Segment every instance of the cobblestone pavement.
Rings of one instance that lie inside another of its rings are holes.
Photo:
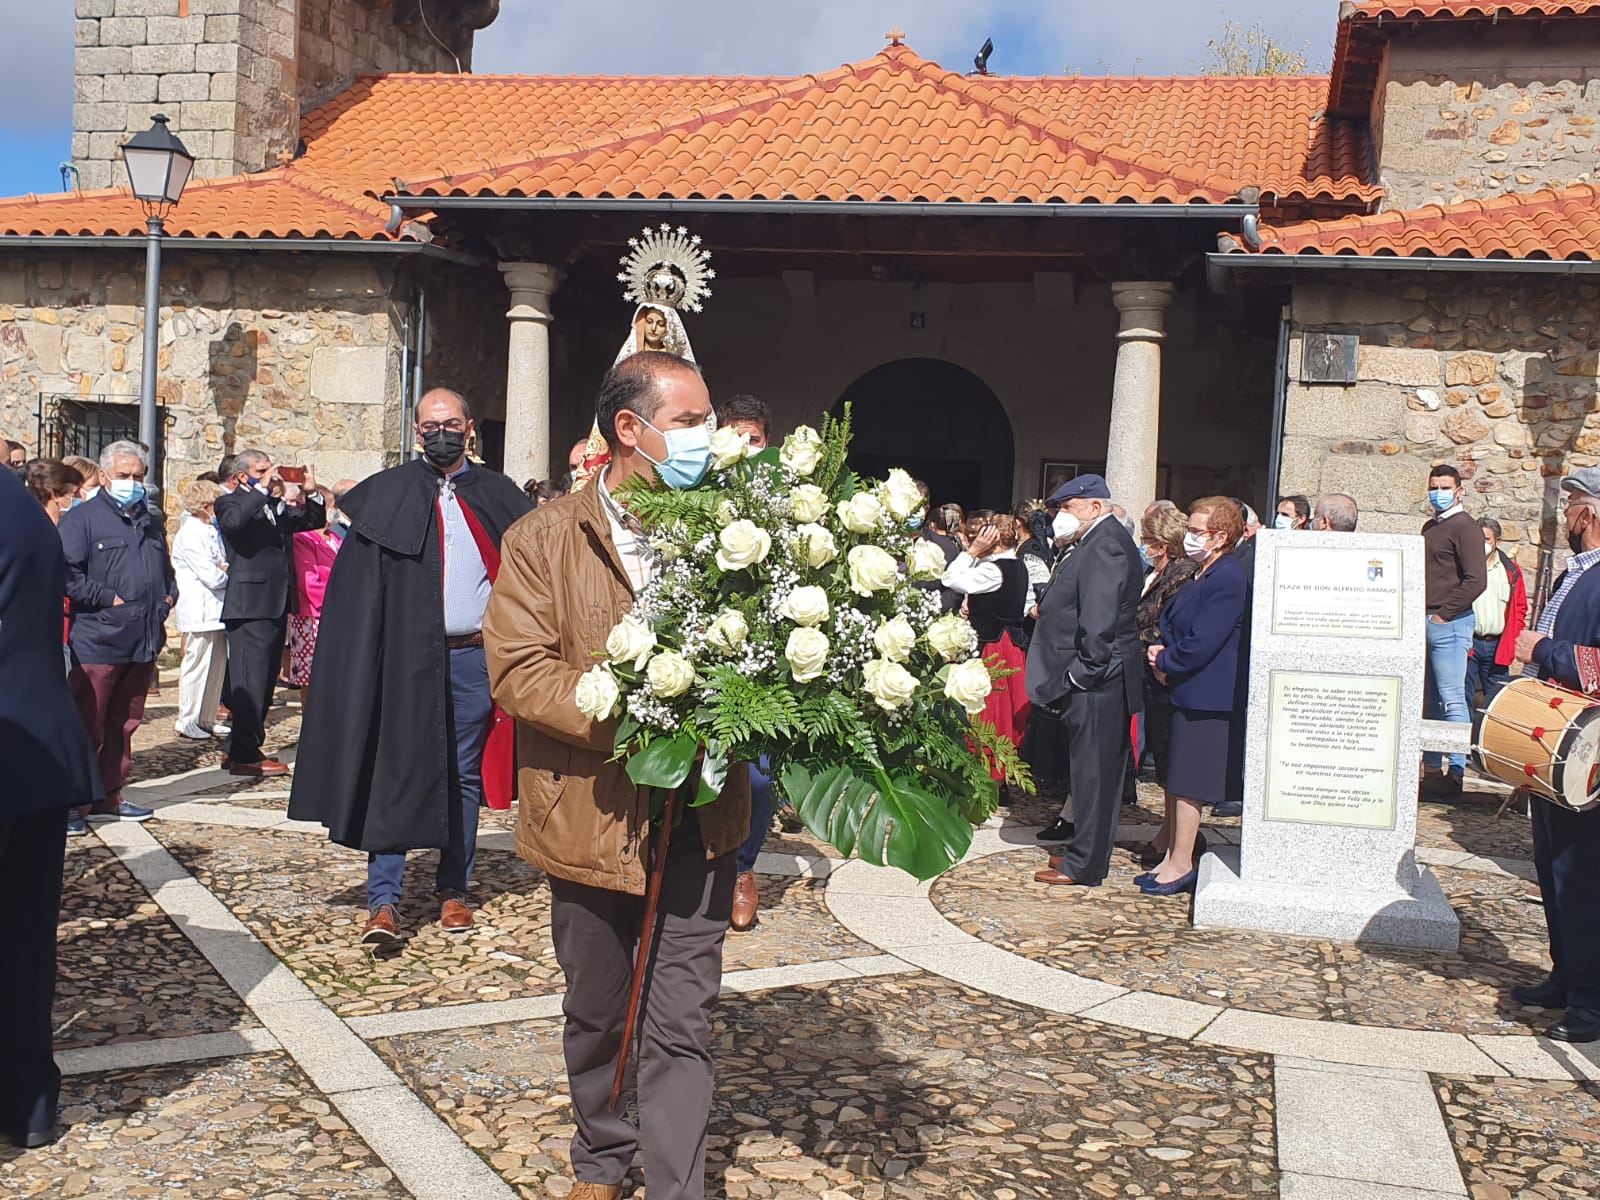
[[[839,1200],[1273,1197],[1305,1194],[1395,1200],[1419,1162],[1471,1200],[1559,1200],[1600,1195],[1600,1055],[1555,1048],[1530,1036],[1551,1015],[1516,1010],[1503,990],[1545,968],[1543,919],[1526,882],[1527,822],[1486,788],[1453,805],[1423,804],[1418,837],[1446,891],[1463,920],[1463,950],[1451,957],[1190,929],[1188,898],[1155,902],[1133,891],[1128,855],[1160,818],[1160,790],[1141,783],[1112,877],[1101,889],[1048,889],[1030,881],[1044,856],[1031,834],[1059,810],[1060,798],[1017,797],[1003,838],[927,890],[895,885],[881,905],[829,907],[837,855],[805,832],[773,833],[761,869],[761,923],[726,940],[727,990],[716,1013],[717,1094],[710,1127],[710,1196]],[[567,1195],[571,1114],[560,1053],[560,975],[549,941],[548,886],[511,852],[515,813],[484,813],[472,933],[451,937],[438,930],[430,853],[412,857],[402,918],[409,939],[379,958],[355,944],[364,913],[365,859],[286,819],[288,780],[234,780],[216,771],[221,745],[179,741],[159,707],[138,737],[132,798],[172,808],[144,827],[105,826],[69,848],[57,1010],[68,1134],[51,1148],[0,1155],[0,1196],[415,1197],[419,1200],[504,1200]],[[1364,1086],[1346,1110],[1334,1085],[1311,1106],[1278,1104],[1284,1072],[1376,1070],[1441,1114],[1426,1137],[1410,1115],[1405,1154],[1368,1152],[1358,1131],[1383,1126],[1385,1099]],[[299,709],[274,708],[269,746],[292,751]],[[1346,1158],[1296,1166],[1297,1146],[1347,1143]],[[1244,1019],[1308,1021],[1290,1034],[1249,1032]],[[1237,837],[1236,821],[1216,821],[1217,837]],[[838,875],[839,900],[863,877]],[[637,1166],[625,1195],[643,1195]]]

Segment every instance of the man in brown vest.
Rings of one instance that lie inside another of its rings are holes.
[[[646,1189],[652,1200],[697,1200],[704,1195],[706,1132],[712,1095],[711,1014],[717,998],[735,875],[735,853],[749,833],[749,771],[733,770],[719,800],[685,814],[672,833],[659,905],[657,942],[641,1020],[637,1129],[625,1120],[626,1102],[611,1112],[608,1099],[622,1037],[653,844],[648,798],[612,759],[616,722],[590,720],[575,705],[577,682],[601,655],[608,634],[660,567],[638,523],[615,496],[626,479],[650,473],[672,486],[691,486],[704,476],[709,457],[710,397],[695,365],[672,355],[640,351],[612,368],[600,386],[598,424],[613,457],[591,487],[540,507],[513,526],[504,539],[502,565],[483,625],[494,700],[519,722],[517,853],[551,878],[553,944],[566,977],[564,1050],[577,1129],[571,1144],[576,1200],[615,1200],[637,1147],[643,1150]]]

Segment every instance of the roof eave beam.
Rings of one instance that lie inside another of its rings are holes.
[[[211,251],[255,251],[268,250],[286,252],[395,254],[424,257],[469,266],[485,266],[486,260],[474,255],[416,241],[369,241],[356,239],[220,238],[169,235],[162,238],[163,249]],[[119,249],[142,250],[147,240],[146,235],[82,235],[66,234],[44,235],[0,235],[0,250],[12,247],[71,249]]]
[[[1362,255],[1343,255],[1216,252],[1207,255],[1207,283],[1213,291],[1224,292],[1232,287],[1232,276],[1239,271],[1259,277],[1301,269],[1367,271],[1544,275],[1600,275],[1600,260],[1571,260]]]
[[[723,213],[793,215],[822,215],[1089,218],[1175,218],[1237,221],[1260,210],[1255,203],[1011,203],[688,199],[434,196],[386,195],[382,202],[398,208],[478,210],[675,213]]]

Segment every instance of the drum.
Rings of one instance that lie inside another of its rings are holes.
[[[1552,802],[1574,811],[1584,811],[1600,803],[1600,701],[1538,679],[1519,678],[1506,685],[1484,710],[1475,751],[1478,765],[1488,774],[1508,784],[1526,788]]]

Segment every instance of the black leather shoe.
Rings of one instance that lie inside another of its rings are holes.
[[[64,1126],[58,1124],[46,1130],[7,1134],[5,1138],[15,1146],[22,1149],[33,1149],[52,1144],[61,1138],[65,1132]]]
[[[1565,1008],[1567,1003],[1566,991],[1564,987],[1548,976],[1544,981],[1536,985],[1513,987],[1510,992],[1512,999],[1521,1006],[1549,1009],[1558,1009]]]
[[[1048,826],[1036,835],[1036,840],[1041,843],[1067,842],[1073,838],[1075,831],[1074,825],[1059,816]]]
[[[1600,1010],[1573,1008],[1569,1008],[1564,1019],[1549,1029],[1546,1036],[1553,1040],[1571,1043],[1590,1043],[1600,1040]]]
[[[1243,806],[1242,801],[1225,801],[1215,805],[1212,811],[1212,815],[1217,818],[1242,817]]]

